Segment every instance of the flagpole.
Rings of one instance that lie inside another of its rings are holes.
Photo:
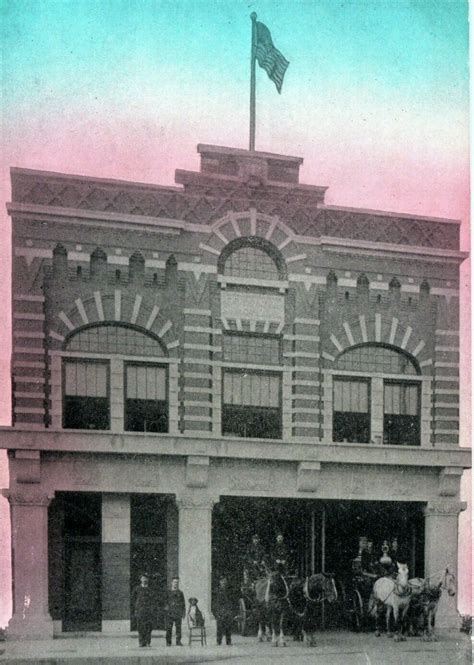
[[[251,57],[250,95],[250,119],[249,142],[249,151],[255,151],[256,114],[256,37],[256,24],[257,14],[253,11],[250,17],[252,21]]]

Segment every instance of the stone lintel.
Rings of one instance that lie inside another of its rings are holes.
[[[459,495],[460,482],[463,470],[458,467],[445,467],[440,471],[439,478],[439,489],[438,491],[440,496],[448,496],[450,497]]]
[[[307,492],[314,492],[318,489],[321,477],[321,462],[301,462],[298,464],[297,477],[297,487],[298,491]]]

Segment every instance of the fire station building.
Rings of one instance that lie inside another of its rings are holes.
[[[301,158],[200,144],[200,172],[177,170],[175,187],[12,168],[12,177],[13,329],[13,425],[0,430],[0,446],[9,450],[10,488],[4,491],[11,506],[14,611],[8,635],[48,637],[66,631],[128,632],[131,628],[131,589],[146,570],[160,589],[178,572],[185,595],[198,597],[201,609],[210,618],[215,577],[222,573],[239,578],[241,557],[255,530],[269,547],[278,528],[284,532],[300,574],[329,570],[340,576],[349,568],[361,536],[371,536],[377,544],[395,535],[408,551],[411,575],[439,577],[447,565],[456,572],[461,475],[470,464],[469,451],[459,448],[459,264],[467,257],[459,248],[459,221],[325,205],[325,187],[299,183]],[[455,601],[443,594],[436,624],[453,627],[457,621]]]

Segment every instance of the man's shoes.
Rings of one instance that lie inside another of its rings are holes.
[[[176,646],[183,646],[182,642],[181,641],[177,641],[176,644]]]
[[[171,646],[171,643],[168,643],[167,641],[166,646]]]
[[[217,641],[217,645],[220,646],[221,644],[221,642],[219,641]]]

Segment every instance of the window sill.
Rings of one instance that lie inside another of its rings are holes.
[[[274,280],[228,276],[218,275],[217,280],[223,290],[228,286],[226,285],[247,286],[274,289],[282,293],[287,292],[289,285],[288,281],[282,280]]]

